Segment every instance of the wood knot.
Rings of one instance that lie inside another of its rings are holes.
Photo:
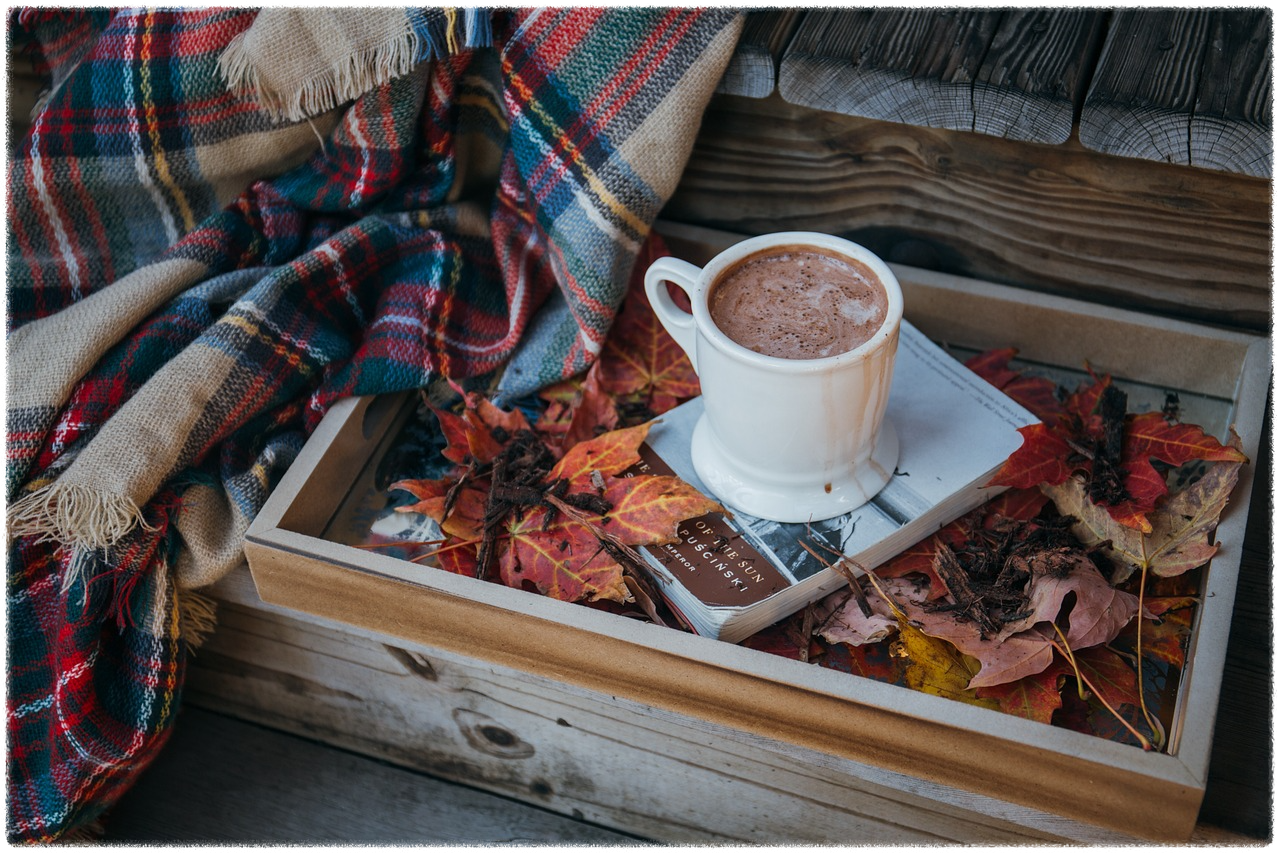
[[[524,759],[533,756],[535,752],[533,745],[524,741],[512,731],[486,715],[468,709],[460,708],[454,710],[452,715],[465,739],[471,747],[494,757],[510,759]]]

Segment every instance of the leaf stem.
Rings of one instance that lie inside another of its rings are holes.
[[[432,551],[412,558],[408,561],[416,563],[436,556],[440,554],[463,546],[476,545],[482,542],[481,538],[466,540],[461,540]]]
[[[1062,643],[1062,649],[1070,664],[1077,675],[1077,684],[1078,694],[1083,701],[1086,697],[1085,685],[1072,649],[1069,645],[1066,637],[1056,623],[1051,623],[1055,631],[1058,635]]]
[[[1145,586],[1147,582],[1148,562],[1144,559],[1141,568],[1140,584],[1138,598],[1136,645],[1137,659],[1136,663],[1140,709],[1157,742],[1157,746],[1163,746],[1163,738],[1160,733],[1161,729],[1157,726],[1148,709],[1145,699],[1145,684],[1143,676],[1143,635]]]
[[[1067,658],[1073,669],[1079,682],[1084,683],[1101,704],[1134,736],[1138,739],[1145,752],[1154,750],[1152,743],[1127,721],[1116,709],[1111,706],[1092,683],[1088,679],[1079,668],[1073,654],[1069,652],[1069,647],[1060,646],[1057,642],[1050,640],[1052,646]]]
[[[367,550],[396,547],[415,546],[426,546],[439,545],[445,543],[448,539],[439,539],[435,540],[402,540],[379,543],[355,544],[350,547]]]

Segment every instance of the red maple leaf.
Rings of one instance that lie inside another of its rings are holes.
[[[621,308],[608,335],[600,360],[600,388],[616,397],[637,395],[655,415],[667,411],[682,401],[700,394],[698,378],[686,354],[664,328],[651,307],[644,288],[644,272],[653,261],[669,254],[658,240],[651,240],[646,251],[638,261]]]
[[[1059,656],[1045,670],[1008,683],[976,688],[977,697],[996,700],[1002,712],[1044,723],[1051,723],[1054,714],[1063,704],[1061,686],[1066,677],[1074,672],[1068,662]]]
[[[1140,701],[1137,673],[1123,656],[1103,645],[1075,651],[1074,655],[1076,663],[1087,680],[1099,697],[1114,708],[1118,708],[1122,705],[1137,705]]]
[[[1017,349],[1008,348],[988,351],[972,357],[964,363],[969,368],[1043,421],[1052,422],[1064,415],[1063,404],[1058,397],[1056,384],[1047,378],[1030,376],[1011,369],[1008,364],[1017,354]]]
[[[1019,428],[1018,432],[1023,436],[1023,443],[994,474],[988,485],[996,486],[1000,485],[1023,489],[1032,488],[1042,484],[1056,485],[1065,482],[1080,465],[1072,460],[1075,451],[1060,434],[1045,423],[1037,423]]]
[[[671,541],[680,521],[722,509],[716,502],[674,476],[619,476],[640,460],[638,449],[651,424],[611,432],[575,444],[556,461],[550,449],[529,428],[521,413],[503,411],[477,395],[466,395],[464,413],[436,412],[449,442],[446,455],[459,465],[451,476],[436,480],[411,480],[394,483],[392,487],[407,491],[419,500],[398,510],[424,513],[439,522],[446,541],[435,552],[444,570],[475,576],[486,572],[487,552],[496,555],[499,579],[515,588],[529,588],[561,600],[591,602],[630,600],[630,594],[616,549]]]
[[[1045,391],[1045,380],[1024,377],[1007,366],[1014,349],[988,351],[970,359],[968,365],[1012,397],[1021,380],[1028,379],[1020,401],[1040,417],[1043,422],[1019,429],[1024,442],[992,477],[989,485],[1005,485],[1020,488],[1061,485],[1076,471],[1094,477],[1105,440],[1106,425],[1098,406],[1113,385],[1110,375],[1097,376],[1089,367],[1092,384],[1082,385],[1061,404],[1051,403],[1059,396]],[[1237,449],[1223,445],[1194,425],[1167,422],[1162,413],[1152,412],[1124,416],[1122,445],[1118,459],[1107,456],[1123,488],[1091,494],[1119,524],[1146,532],[1152,529],[1147,516],[1168,493],[1166,478],[1151,464],[1153,459],[1176,467],[1193,460],[1247,462]]]

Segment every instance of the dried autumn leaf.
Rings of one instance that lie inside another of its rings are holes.
[[[1063,415],[1063,405],[1057,396],[1055,383],[1046,378],[1025,375],[1009,368],[1008,363],[1017,353],[1017,349],[1007,348],[982,353],[967,360],[965,365],[1044,422],[1053,422]]]
[[[1112,379],[1108,374],[1098,378],[1090,369],[1090,374],[1095,380],[1092,385],[1082,385],[1075,392],[1068,396],[1063,407],[1066,412],[1079,418],[1083,421],[1089,421],[1096,411],[1099,402],[1105,391],[1112,383]]]
[[[1179,466],[1194,459],[1201,459],[1206,461],[1243,463],[1249,460],[1238,447],[1222,444],[1195,425],[1167,422],[1159,411],[1132,416],[1126,425],[1125,436],[1125,456],[1136,458],[1156,458],[1171,465]]]
[[[561,447],[569,448],[594,437],[598,434],[614,430],[618,424],[618,414],[612,397],[601,388],[599,377],[599,361],[587,373],[582,385],[580,397],[576,400],[568,426]]]
[[[1198,596],[1188,595],[1186,596],[1145,597],[1143,603],[1144,617],[1150,619],[1156,619],[1171,611],[1184,609],[1199,604]]]
[[[950,643],[928,635],[904,620],[900,620],[898,637],[891,648],[891,653],[903,660],[905,664],[903,678],[906,685],[914,690],[990,709],[999,709],[995,700],[981,698],[969,687],[981,667],[979,662],[961,652]]]
[[[599,363],[598,361],[582,376],[565,380],[541,392],[539,396],[548,403],[536,426],[538,432],[556,440],[556,447],[562,450],[617,428],[619,420],[614,397],[601,389],[599,382]]]
[[[1095,689],[1099,697],[1114,708],[1118,708],[1122,705],[1138,705],[1140,701],[1137,673],[1124,657],[1105,647],[1100,646],[1075,652],[1075,660],[1081,671]]]
[[[435,555],[436,561],[441,569],[454,574],[475,578],[478,572],[477,547],[464,541],[438,550]]]
[[[471,454],[471,443],[469,436],[473,429],[470,423],[461,416],[448,411],[432,407],[431,410],[436,417],[446,441],[446,446],[442,453],[445,458],[459,465],[465,465],[467,457]]]
[[[677,530],[680,522],[713,512],[725,512],[721,505],[684,481],[672,476],[649,476],[645,477],[616,478],[608,482],[603,497],[614,505],[606,517],[609,531],[628,545],[664,544],[679,541]]]
[[[1205,564],[1219,548],[1210,539],[1238,478],[1240,462],[1218,462],[1210,466],[1199,480],[1169,498],[1148,515],[1152,531],[1146,535],[1113,519],[1107,511],[1088,500],[1083,482],[1077,477],[1059,485],[1042,487],[1063,515],[1073,516],[1078,520],[1071,530],[1088,547],[1101,547],[1118,569],[1112,583],[1121,583],[1135,570],[1147,570],[1159,576],[1178,575]]]
[[[875,570],[876,575],[887,579],[902,578],[911,574],[923,574],[929,581],[927,599],[933,601],[948,594],[947,587],[934,571],[934,559],[939,544],[945,544],[950,547],[957,547],[968,538],[967,519],[963,518],[952,522],[940,529],[933,535],[915,544]]]
[[[896,579],[883,582],[880,587],[899,605],[910,625],[932,638],[945,641],[977,664],[967,684],[968,690],[1005,683],[1041,672],[1052,663],[1054,654],[1050,635],[1039,628],[1024,631],[999,641],[983,637],[979,627],[973,621],[959,621],[950,613],[927,608],[923,592],[907,581]],[[870,596],[873,612],[880,606]]]
[[[457,481],[444,480],[408,480],[392,483],[389,488],[406,491],[419,499],[417,503],[397,507],[396,512],[416,512],[430,517],[439,523],[444,534],[464,539],[472,539],[480,535],[485,508],[486,495],[480,490],[464,486],[457,491],[454,504],[446,518],[444,512],[449,490]]]
[[[1144,622],[1142,626],[1142,655],[1180,669],[1185,665],[1186,646],[1190,633],[1192,610],[1182,609],[1167,613],[1157,622]]]
[[[902,662],[890,654],[888,644],[874,644],[855,647],[839,643],[827,646],[818,661],[820,666],[890,684],[897,684],[902,680]]]
[[[1027,591],[1029,614],[1022,619],[1005,624],[996,638],[1000,640],[1026,630],[1038,623],[1067,621],[1067,643],[1073,650],[1111,642],[1131,620],[1138,610],[1137,597],[1112,587],[1087,557],[1074,555],[1069,572],[1064,576],[1034,571]]]
[[[1023,443],[997,471],[987,485],[1002,485],[1021,489],[1032,488],[1042,484],[1060,484],[1070,477],[1076,466],[1067,461],[1074,452],[1069,444],[1048,426],[1042,422],[1019,428],[1018,432],[1023,436]]]
[[[1066,676],[1074,672],[1066,661],[1057,656],[1049,667],[1040,672],[1008,683],[977,688],[976,693],[980,698],[991,699],[997,702],[1001,711],[1008,714],[1043,723],[1050,723],[1055,712],[1063,706],[1061,686]]]
[[[945,640],[980,663],[980,669],[973,677],[968,686],[973,689],[1007,683],[1041,672],[1052,663],[1054,654],[1050,635],[1041,628],[1032,628],[999,641],[984,638],[973,622],[958,622],[939,614],[938,618],[921,620],[921,631]]]
[[[1001,518],[1026,521],[1036,517],[1048,502],[1048,498],[1036,488],[1009,489],[986,503],[980,510],[985,514],[984,526],[989,529]]]
[[[1002,348],[989,350],[974,356],[965,361],[965,366],[996,388],[1001,388],[1021,375],[1008,367],[1008,363],[1017,355],[1018,350],[1014,348]]]
[[[665,251],[658,249],[650,252],[651,257],[638,263],[620,311],[610,331],[600,358],[600,386],[606,392],[614,395],[643,394],[652,412],[661,413],[673,408],[679,401],[697,396],[700,392],[697,375],[683,350],[666,331],[651,307],[643,285],[643,271]]]
[[[592,471],[597,471],[603,476],[613,476],[621,473],[640,460],[638,448],[644,441],[652,424],[646,423],[638,426],[606,433],[589,441],[582,442],[569,449],[553,468],[548,479],[564,478],[571,483],[571,487],[589,482]]]
[[[570,521],[562,521],[545,531],[525,523],[518,523],[510,529],[510,547],[501,554],[499,563],[502,580],[508,585],[519,588],[527,581],[535,586],[540,593],[564,601],[594,600],[625,601],[627,597],[622,568],[602,547],[592,531],[585,525]]]
[[[844,644],[853,647],[877,643],[889,638],[897,631],[899,622],[888,606],[878,596],[868,596],[868,602],[873,613],[869,615],[864,613],[856,599],[851,596],[841,607],[831,614],[818,631],[819,636],[831,643]]]

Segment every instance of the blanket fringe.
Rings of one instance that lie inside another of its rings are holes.
[[[185,642],[190,650],[195,650],[202,646],[216,626],[217,602],[209,597],[191,590],[176,590],[179,620],[180,638]]]
[[[54,541],[83,550],[94,550],[109,547],[138,526],[149,531],[154,530],[145,521],[140,507],[127,497],[109,494],[85,485],[55,482],[34,491],[9,506],[7,517],[10,538],[35,535],[37,542]]]
[[[421,59],[421,36],[409,28],[402,36],[375,48],[354,52],[332,67],[287,92],[280,92],[263,82],[255,52],[247,46],[246,31],[233,38],[218,59],[218,67],[229,88],[239,94],[256,93],[260,108],[277,120],[299,121],[328,111],[347,101],[354,100],[383,83],[410,72]]]

